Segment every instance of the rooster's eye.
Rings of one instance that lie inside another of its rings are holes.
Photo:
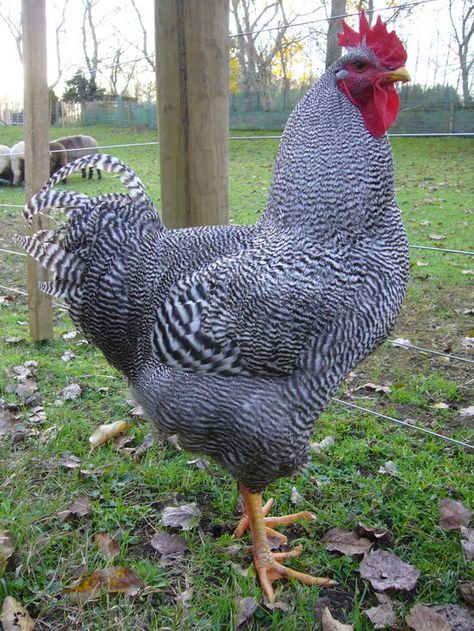
[[[357,72],[363,72],[368,66],[367,62],[359,61],[358,62],[354,62],[352,65],[352,68]]]

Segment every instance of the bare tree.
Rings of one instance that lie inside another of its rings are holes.
[[[456,43],[456,51],[458,56],[463,98],[465,105],[472,105],[474,102],[470,92],[470,81],[471,73],[474,63],[474,54],[469,51],[470,42],[474,32],[474,2],[471,0],[463,0],[460,23],[457,21],[453,10],[454,0],[449,0],[449,10],[450,18]]]
[[[56,55],[57,71],[55,81],[50,84],[49,87],[50,89],[54,89],[61,79],[63,74],[62,61],[62,57],[61,53],[63,45],[62,42],[62,36],[63,30],[66,20],[66,11],[69,0],[64,0],[62,7],[61,17],[59,22],[55,25],[55,51]]]
[[[114,96],[125,95],[128,91],[129,86],[135,72],[136,64],[126,63],[121,63],[121,57],[124,51],[120,48],[118,48],[115,53],[113,59],[113,63],[110,67],[109,83],[111,92]],[[119,89],[119,84],[121,85]]]
[[[137,50],[143,53],[145,59],[154,73],[156,69],[155,58],[154,53],[150,53],[148,49],[148,33],[146,28],[143,22],[141,14],[136,4],[135,0],[130,0],[132,6],[135,12],[140,26],[141,32],[141,45],[133,44]]]
[[[0,5],[0,18],[6,25],[11,34],[14,38],[20,60],[23,64],[23,52],[22,29],[20,3],[17,4],[18,11],[12,13],[11,8],[6,6],[9,3],[1,2]]]
[[[232,0],[230,9],[236,25],[237,33],[233,41],[235,53],[239,63],[241,74],[240,81],[242,91],[247,94],[259,93],[263,109],[271,109],[274,95],[278,85],[272,70],[276,60],[280,60],[282,71],[286,72],[282,59],[282,51],[287,51],[295,44],[302,40],[301,34],[289,29],[302,15],[295,14],[290,17],[286,14],[282,0],[264,3],[263,7],[254,0]],[[270,25],[272,30],[271,38],[263,36]],[[288,81],[288,73],[284,79],[284,83]]]
[[[95,82],[98,70],[99,58],[99,41],[97,35],[97,30],[93,12],[94,7],[98,4],[98,0],[83,0],[83,5],[84,9],[82,21],[82,37],[83,51],[86,65],[90,75],[90,79]]]
[[[346,14],[346,0],[331,0],[331,14],[329,18],[329,22],[327,34],[326,57],[325,64],[327,68],[340,58],[341,54],[341,48],[338,43],[337,36],[341,29],[340,26],[340,17]]]

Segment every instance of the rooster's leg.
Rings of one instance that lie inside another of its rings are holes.
[[[329,586],[336,583],[327,578],[316,577],[290,569],[279,563],[278,561],[287,558],[298,556],[302,550],[301,545],[290,552],[272,553],[267,537],[267,529],[265,525],[265,516],[261,495],[252,493],[241,483],[240,488],[245,504],[245,510],[248,520],[253,542],[252,549],[255,567],[262,587],[269,601],[273,602],[275,598],[272,583],[279,578],[295,579],[309,585]],[[292,523],[293,519],[279,523]],[[268,513],[269,508],[267,503],[265,507]],[[271,518],[274,520],[279,518]]]

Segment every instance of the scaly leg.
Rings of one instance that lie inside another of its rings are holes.
[[[245,510],[252,536],[253,543],[252,548],[254,563],[261,585],[269,601],[274,602],[275,596],[272,584],[275,580],[282,578],[295,579],[309,585],[331,586],[337,584],[328,578],[316,577],[296,571],[281,564],[277,561],[298,556],[302,551],[302,545],[288,552],[272,553],[268,542],[265,521],[272,519],[272,525],[279,523],[292,523],[297,517],[293,515],[280,518],[269,518],[265,519],[265,515],[270,510],[269,501],[263,508],[261,495],[252,493],[240,482],[240,488],[245,504]]]

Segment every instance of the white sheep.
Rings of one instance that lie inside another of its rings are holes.
[[[11,149],[10,158],[11,156],[11,169],[13,173],[13,185],[16,186],[20,184],[24,179],[24,161],[25,145],[24,141],[20,141],[14,145]]]
[[[12,177],[11,168],[11,163],[10,154],[11,150],[9,146],[4,145],[0,145],[0,179],[5,180],[11,182]]]

